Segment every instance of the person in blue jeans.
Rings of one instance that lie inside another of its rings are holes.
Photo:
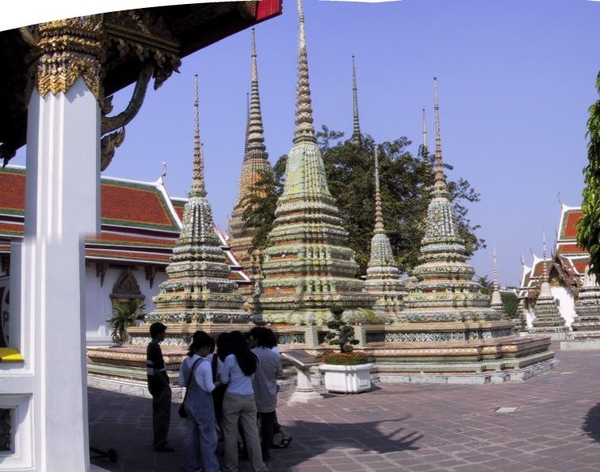
[[[215,345],[214,339],[204,331],[196,331],[189,349],[188,356],[182,363],[179,378],[179,386],[189,385],[185,399],[185,408],[188,414],[186,432],[185,472],[194,472],[200,468],[205,472],[217,472],[221,470],[216,454],[218,440],[216,428],[216,421],[212,393],[216,386],[213,379],[210,357]]]

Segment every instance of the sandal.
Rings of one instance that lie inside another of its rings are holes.
[[[283,439],[282,440],[279,446],[279,448],[287,448],[292,441],[294,439],[290,436],[287,437]]]

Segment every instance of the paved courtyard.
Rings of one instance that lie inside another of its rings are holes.
[[[561,364],[554,370],[524,382],[486,385],[439,385],[425,384],[375,385],[372,391],[355,395],[333,395],[317,389],[324,397],[321,402],[305,405],[287,405],[288,392],[281,394],[277,417],[294,439],[289,448],[273,451],[269,467],[272,472],[439,471],[600,471],[600,351],[560,351],[558,343],[552,345]],[[177,416],[178,403],[173,403],[170,440],[177,452],[169,454],[153,453],[151,445],[151,400],[90,388],[89,395],[90,445],[103,450],[113,448],[119,455],[115,464],[104,457],[92,455],[92,463],[109,471],[138,472],[175,472],[183,470],[184,421]],[[240,472],[251,471],[247,461],[240,461]]]

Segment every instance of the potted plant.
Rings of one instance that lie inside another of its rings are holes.
[[[322,357],[323,363],[318,367],[324,375],[325,387],[329,392],[348,393],[357,393],[369,390],[371,386],[370,372],[373,365],[368,360],[366,353],[354,351],[354,346],[360,342],[354,338],[354,328],[342,320],[343,309],[331,308],[333,319],[326,324],[331,331],[325,336],[325,340],[328,344],[337,346],[339,350],[326,354]]]
[[[112,341],[118,344],[122,344],[127,341],[127,331],[129,327],[134,325],[136,321],[143,318],[144,314],[138,312],[146,307],[143,299],[136,298],[124,301],[122,300],[113,300],[112,303],[113,314],[107,321],[111,328],[111,337]]]

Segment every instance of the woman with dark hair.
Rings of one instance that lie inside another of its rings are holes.
[[[216,455],[217,441],[216,424],[212,393],[216,386],[214,382],[209,357],[215,346],[215,340],[204,331],[196,331],[189,349],[188,356],[182,363],[179,378],[179,386],[187,386],[185,401],[185,408],[188,414],[187,422],[185,464],[185,472],[194,472],[200,468],[205,472],[220,472],[220,466]]]
[[[253,378],[253,387],[255,394],[258,416],[260,423],[260,435],[263,460],[270,460],[270,449],[273,443],[274,430],[277,420],[276,415],[277,395],[278,389],[277,380],[283,373],[279,354],[272,351],[273,341],[272,331],[266,327],[256,326],[250,330],[250,338],[253,342],[254,347],[251,351],[257,356],[258,362],[257,371]]]
[[[267,468],[263,462],[257,425],[257,411],[252,384],[252,378],[257,369],[257,358],[249,349],[243,334],[238,331],[232,331],[225,340],[225,350],[226,356],[221,371],[220,380],[228,385],[223,401],[223,420],[225,447],[224,468],[225,472],[237,472],[239,464],[237,434],[239,421],[241,424],[251,465],[253,472],[267,472]]]

